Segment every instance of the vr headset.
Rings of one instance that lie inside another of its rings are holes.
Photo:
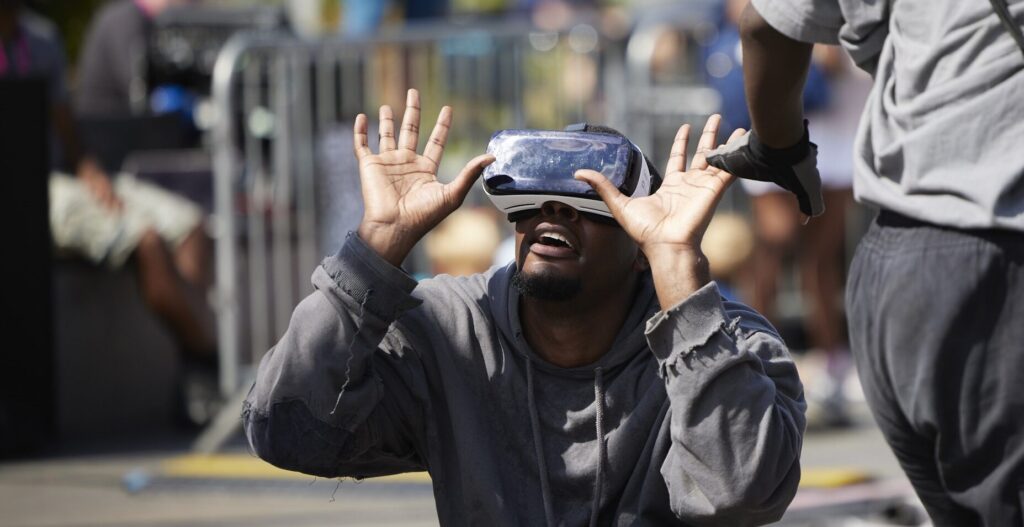
[[[590,169],[600,172],[622,193],[631,197],[649,196],[660,184],[660,176],[652,175],[645,158],[640,149],[626,138],[616,134],[594,131],[586,123],[569,126],[565,131],[504,130],[494,133],[487,147],[487,152],[495,156],[495,161],[484,170],[482,184],[486,195],[497,208],[509,216],[509,221],[514,221],[538,211],[545,202],[554,201],[566,204],[591,218],[614,223],[613,216],[599,196],[586,182],[574,180],[573,174],[579,169]]]

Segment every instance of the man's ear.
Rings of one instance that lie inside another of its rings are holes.
[[[637,255],[633,265],[634,270],[638,272],[645,272],[650,268],[649,263],[643,251],[638,249]]]

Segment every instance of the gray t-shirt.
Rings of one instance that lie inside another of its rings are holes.
[[[1000,228],[1024,231],[1024,57],[990,5],[986,1],[937,0],[752,0],[753,5],[768,23],[783,34],[800,41],[841,44],[860,66],[875,76],[874,85],[863,114],[855,146],[854,190],[859,201],[931,223],[958,228]],[[1024,0],[1008,0],[1010,11],[1016,20],[1024,20]]]
[[[80,59],[76,95],[76,109],[79,116],[126,116],[136,112],[145,102],[144,74],[146,37],[150,23],[145,13],[131,0],[120,0],[108,4],[96,15],[90,26]]]

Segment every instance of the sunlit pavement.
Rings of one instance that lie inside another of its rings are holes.
[[[177,444],[148,448],[133,444],[134,453],[64,454],[41,459],[1,462],[0,467],[0,526],[48,527],[93,526],[416,526],[437,524],[430,484],[424,474],[361,482],[328,480],[299,475],[281,473],[249,457],[241,448],[207,460],[190,455],[183,440]],[[857,412],[858,425],[847,429],[807,433],[802,460],[804,483],[784,522],[790,525],[889,525],[878,521],[839,522],[837,516],[856,513],[865,518],[873,507],[904,500],[910,491],[894,458],[864,411]]]

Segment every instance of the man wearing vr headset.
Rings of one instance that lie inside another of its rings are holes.
[[[355,122],[355,151],[359,160],[365,211],[360,228],[313,273],[314,292],[296,308],[288,331],[263,360],[242,414],[249,442],[259,456],[280,467],[328,477],[368,477],[426,469],[432,477],[439,519],[443,525],[751,525],[777,521],[797,491],[805,407],[800,382],[783,342],[764,319],[744,306],[723,301],[709,275],[699,245],[717,202],[734,177],[707,165],[703,153],[714,147],[719,117],[709,119],[690,169],[684,169],[689,127],[679,129],[663,182],[636,147],[620,136],[582,127],[563,133],[501,132],[493,138],[487,154],[476,157],[446,186],[435,178],[453,113],[445,106],[422,154],[418,154],[419,95],[411,89],[398,141],[390,107],[380,109],[380,152],[368,148],[366,115]],[[484,185],[495,204],[516,220],[516,264],[465,278],[442,276],[417,283],[398,267],[418,240],[458,207],[487,165]],[[581,162],[603,171],[577,170]]]

